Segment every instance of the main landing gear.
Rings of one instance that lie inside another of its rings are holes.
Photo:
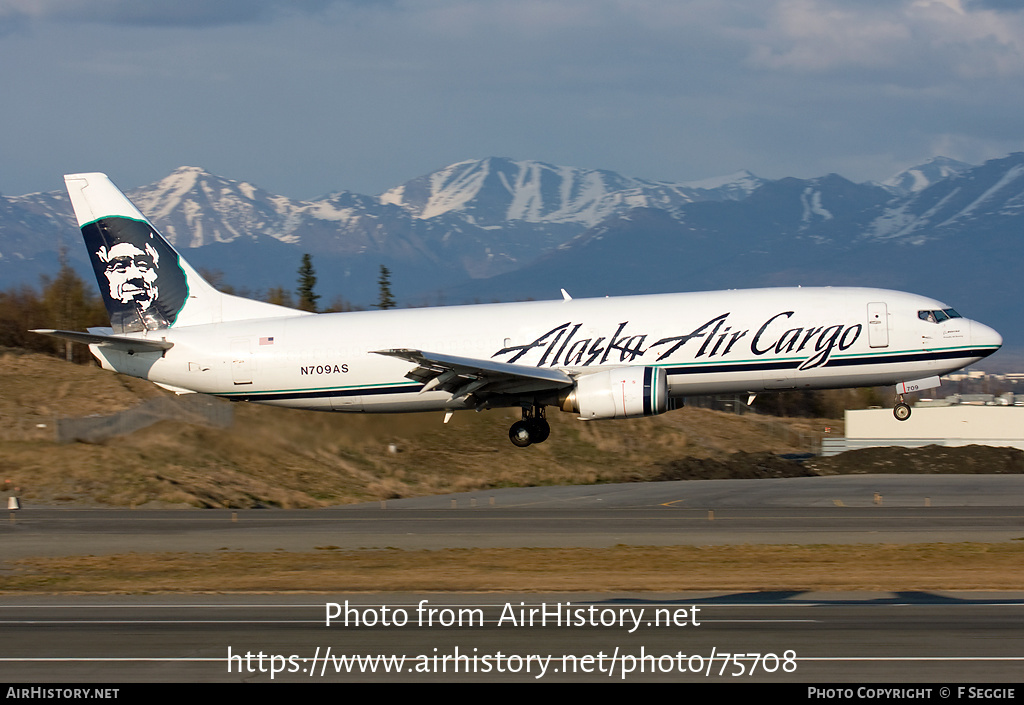
[[[895,418],[899,421],[906,421],[911,415],[911,407],[905,403],[902,394],[897,394],[897,402],[894,407],[893,412]]]
[[[534,443],[540,443],[546,440],[550,433],[550,427],[545,418],[544,406],[523,406],[523,419],[514,423],[509,430],[509,437],[512,443],[518,447],[526,447]]]

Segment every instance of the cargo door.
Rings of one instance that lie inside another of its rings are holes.
[[[249,338],[239,338],[231,340],[231,364],[233,381],[235,385],[243,385],[252,384],[252,356]]]

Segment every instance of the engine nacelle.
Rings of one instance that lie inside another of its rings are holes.
[[[649,367],[622,367],[580,376],[571,390],[559,400],[562,411],[577,412],[582,420],[628,418],[657,415],[667,411],[667,376],[663,368]]]

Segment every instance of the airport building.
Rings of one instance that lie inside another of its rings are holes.
[[[1024,450],[1024,404],[1010,405],[1003,394],[1002,404],[987,403],[982,399],[973,399],[940,405],[915,404],[911,417],[904,421],[896,421],[890,408],[845,411],[845,438],[823,438],[821,454],[825,456],[836,455],[847,450],[872,447],[895,446],[912,448],[933,445],[949,446],[982,445],[1015,447]],[[970,395],[970,397],[980,397],[992,395]],[[1016,398],[1024,395],[1008,395]]]

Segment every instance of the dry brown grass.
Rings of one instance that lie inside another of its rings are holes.
[[[1024,559],[1022,543],[963,544],[664,547],[457,549],[434,551],[371,550],[337,551],[327,547],[314,553],[131,554],[100,557],[35,558],[8,562],[6,575],[0,579],[0,592],[39,593],[263,592],[458,591],[556,592],[742,590],[904,591],[909,590],[1019,590],[1023,586],[1020,567]]]
[[[655,418],[585,423],[559,411],[551,413],[552,438],[546,443],[519,450],[508,443],[507,430],[518,412],[507,410],[457,414],[444,426],[441,414],[365,415],[327,414],[245,404],[235,405],[235,424],[227,430],[167,421],[106,443],[58,445],[51,440],[54,417],[108,413],[128,408],[147,397],[169,394],[150,384],[88,366],[72,365],[47,356],[0,354],[0,474],[20,488],[23,501],[34,504],[73,504],[81,506],[310,507],[392,498],[503,487],[628,481],[654,478],[661,463],[684,456],[710,457],[738,450],[780,452],[800,450],[778,436],[778,427],[821,428],[825,423],[806,420],[769,420],[687,408]],[[392,455],[385,450],[393,442],[401,452]]]

